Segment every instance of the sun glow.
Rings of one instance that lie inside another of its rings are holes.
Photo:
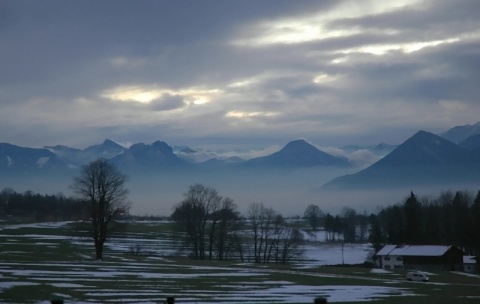
[[[449,39],[420,42],[404,43],[394,44],[376,45],[372,45],[344,50],[337,52],[342,54],[359,53],[365,53],[380,56],[384,55],[392,51],[401,51],[405,53],[412,53],[428,47],[434,47],[443,44],[448,44],[458,42],[461,38],[451,38]]]
[[[360,28],[351,26],[351,27],[340,28],[331,26],[332,21],[343,19],[346,15],[350,18],[357,18],[395,11],[416,3],[416,0],[404,0],[394,1],[374,0],[364,4],[359,4],[358,1],[349,1],[341,2],[332,8],[308,15],[300,16],[293,18],[287,18],[270,21],[257,24],[251,27],[245,37],[232,41],[233,45],[245,47],[257,47],[266,46],[274,44],[291,44],[322,40],[333,38],[346,37],[365,32],[367,30]],[[379,30],[389,36],[393,33],[391,29]]]
[[[123,101],[130,101],[142,103],[148,103],[154,100],[159,98],[164,93],[160,90],[144,88],[140,87],[120,87],[112,90],[108,90],[101,96],[112,100]]]
[[[335,81],[336,79],[336,77],[325,74],[320,74],[313,78],[313,82],[317,84],[325,83]]]
[[[213,97],[222,92],[217,89],[207,89],[196,87],[192,87],[178,90],[162,89],[151,86],[121,86],[104,92],[101,96],[112,100],[126,102],[136,102],[146,104],[162,98],[163,95],[183,96],[188,103],[196,105],[202,105],[211,102]]]
[[[226,113],[225,117],[241,118],[245,119],[262,116],[263,117],[269,117],[277,115],[277,113],[271,112],[259,112],[261,111],[253,112],[252,112],[232,111]]]

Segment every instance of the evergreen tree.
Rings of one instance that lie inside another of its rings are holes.
[[[470,247],[471,239],[470,235],[469,214],[469,199],[467,193],[458,191],[455,196],[452,202],[452,210],[453,234],[455,237],[453,240],[453,244],[464,249]]]
[[[369,240],[374,248],[376,252],[381,249],[381,248],[383,244],[383,234],[381,230],[380,224],[376,215],[372,214],[369,217],[370,227],[371,225],[371,231],[369,236]]]
[[[391,244],[400,244],[405,243],[404,231],[405,223],[403,211],[398,205],[395,205],[387,210],[385,216],[385,222],[387,234],[388,242]]]
[[[429,204],[431,205],[427,206],[425,224],[426,229],[425,234],[424,240],[432,244],[440,244],[440,211],[438,206],[434,204]]]
[[[472,232],[472,250],[473,250],[472,254],[476,255],[480,255],[480,191],[478,191],[472,206],[470,214],[471,214]]]
[[[406,201],[404,205],[405,219],[405,242],[411,244],[420,244],[422,241],[423,235],[421,227],[422,227],[421,222],[421,215],[422,207],[420,203],[417,199],[415,195],[411,192],[410,197]]]

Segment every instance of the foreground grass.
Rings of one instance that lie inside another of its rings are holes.
[[[176,235],[171,223],[136,223],[129,226],[124,233],[106,247],[105,261],[97,262],[92,260],[93,248],[88,239],[78,235],[74,225],[19,226],[13,229],[3,228],[0,232],[0,303],[45,303],[54,298],[64,298],[66,303],[162,303],[167,296],[175,296],[177,303],[313,303],[314,297],[326,297],[331,302],[346,303],[356,301],[374,301],[378,303],[424,303],[428,304],[455,303],[478,303],[480,299],[480,278],[445,272],[432,272],[430,283],[406,282],[404,270],[387,273],[372,273],[370,269],[359,267],[320,267],[308,269],[298,269],[291,265],[258,265],[228,261],[200,261],[177,257],[178,250],[172,248]],[[132,243],[142,244],[142,250],[136,256],[129,249]]]

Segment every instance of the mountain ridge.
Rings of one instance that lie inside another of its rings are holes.
[[[480,180],[480,157],[450,141],[432,133],[424,131],[418,131],[388,155],[366,168],[356,173],[337,177],[323,185],[323,188],[349,189],[354,188],[367,188],[424,185],[431,184],[456,183],[469,182],[473,180]]]
[[[283,170],[313,168],[362,168],[353,158],[338,156],[343,154],[332,150],[335,154],[328,153],[317,148],[303,139],[292,140],[276,152],[246,160],[238,157],[223,157],[212,151],[204,154],[204,160],[197,162],[193,156],[198,150],[183,146],[175,146],[176,151],[165,142],[158,140],[150,144],[137,143],[127,148],[109,139],[105,139],[101,144],[93,145],[83,149],[77,149],[61,145],[38,148],[27,148],[4,143],[0,152],[0,170],[14,174],[16,169],[26,174],[31,171],[36,173],[49,170],[64,171],[70,173],[91,161],[102,157],[110,160],[121,168],[133,173],[142,170],[153,172],[167,172],[171,170],[233,170],[241,168],[271,169],[279,169]],[[419,169],[429,167],[428,172],[441,176],[450,173],[443,171],[446,167],[455,168],[455,176],[459,175],[459,167],[466,172],[465,176],[476,176],[476,173],[465,167],[474,163],[473,167],[475,170],[478,157],[471,151],[480,151],[480,136],[473,135],[458,145],[440,136],[420,130],[400,145],[394,146],[383,143],[373,146],[346,146],[343,151],[355,151],[348,157],[362,157],[371,159],[370,165],[348,177],[336,177],[341,180],[346,179],[354,180],[356,175],[363,176],[363,180],[359,181],[359,185],[366,184],[369,179],[373,179],[375,170],[380,177],[379,184],[386,184],[391,174],[408,179],[408,170],[415,173],[415,177],[409,178],[418,182],[424,174]],[[369,157],[366,148],[381,154],[387,152],[386,156]],[[471,131],[474,126],[480,126],[480,122],[466,129]],[[445,133],[459,128],[455,126]],[[22,166],[22,156],[25,160]],[[393,170],[389,175],[388,170]],[[338,182],[329,181],[333,184]]]
[[[241,164],[247,167],[257,167],[296,168],[301,168],[323,166],[321,167],[339,166],[341,167],[350,166],[350,164],[346,158],[337,157],[322,151],[302,139],[291,141],[280,150],[269,155],[253,158]]]
[[[480,121],[472,125],[468,124],[460,126],[456,126],[440,134],[440,136],[453,142],[458,144],[459,143],[464,140],[473,135],[480,134]]]

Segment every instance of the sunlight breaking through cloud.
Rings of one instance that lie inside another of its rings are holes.
[[[440,40],[421,42],[403,43],[397,44],[385,44],[371,45],[339,51],[337,53],[343,54],[358,53],[365,53],[379,56],[384,55],[392,51],[401,51],[408,54],[414,52],[421,50],[428,47],[434,47],[439,45],[444,44],[454,43],[460,41],[460,38],[449,38],[451,39]]]
[[[332,9],[328,11],[321,11],[315,14],[307,16],[295,16],[295,18],[288,18],[260,23],[254,26],[251,30],[252,35],[249,37],[236,39],[231,42],[233,45],[245,47],[255,47],[266,46],[276,44],[291,44],[302,43],[333,38],[346,37],[365,32],[364,28],[354,27],[346,29],[334,29],[328,24],[332,21],[341,19],[348,15],[351,18],[357,18],[395,11],[406,7],[417,2],[415,0],[389,1],[377,1],[362,2],[361,4],[355,1],[349,1],[341,2]],[[390,34],[397,32],[385,28],[385,33]]]
[[[160,89],[153,86],[123,86],[108,90],[106,90],[101,96],[114,101],[131,102],[148,103],[157,100],[166,95],[180,96],[186,99],[187,103],[198,105],[202,105],[211,101],[213,97],[221,92],[219,89],[206,89],[195,87],[187,88],[178,90],[164,89]]]
[[[249,112],[235,111],[231,111],[225,114],[226,117],[231,117],[236,118],[247,119],[255,117],[260,117],[258,116],[265,117],[270,117],[278,115],[278,113],[272,112]]]

